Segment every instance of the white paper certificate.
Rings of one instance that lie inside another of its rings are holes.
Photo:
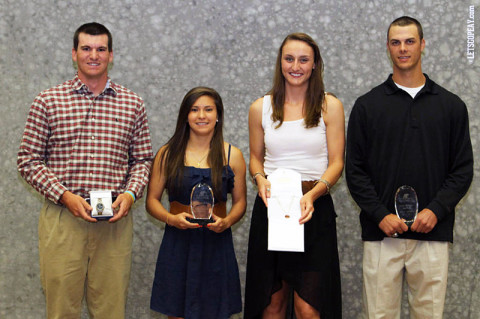
[[[304,252],[304,225],[299,225],[299,220],[301,216],[300,204],[300,200],[303,195],[301,185],[301,174],[292,170],[279,168],[267,177],[271,183],[270,198],[268,198],[268,250],[279,251]]]

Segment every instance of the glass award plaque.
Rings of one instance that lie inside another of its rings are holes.
[[[410,228],[414,222],[417,216],[418,210],[418,200],[417,195],[414,189],[410,186],[405,185],[398,188],[395,195],[395,210],[398,217],[404,221],[406,225]]]
[[[111,191],[90,191],[90,203],[93,209],[91,212],[91,217],[95,218],[98,220],[105,220],[109,219],[113,217],[112,200],[112,196]]]
[[[207,184],[203,183],[199,183],[193,187],[191,194],[190,201],[191,211],[194,218],[189,220],[189,221],[193,223],[197,223],[203,226],[214,222],[212,216],[214,204],[214,197],[212,188]]]

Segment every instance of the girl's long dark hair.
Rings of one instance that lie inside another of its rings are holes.
[[[323,73],[324,67],[319,48],[315,41],[308,35],[304,33],[292,33],[287,36],[282,43],[278,51],[272,89],[268,92],[272,97],[272,122],[278,122],[277,128],[282,125],[284,116],[285,90],[285,79],[282,73],[282,51],[284,46],[288,41],[293,40],[303,41],[312,48],[314,55],[314,63],[315,67],[312,71],[305,99],[305,115],[304,120],[306,128],[317,127],[322,113],[325,97],[325,89],[323,81]]]
[[[203,96],[209,96],[214,100],[217,112],[217,121],[210,144],[210,148],[207,161],[211,170],[212,189],[216,198],[221,199],[222,179],[222,170],[226,162],[224,147],[223,132],[223,118],[224,110],[222,100],[218,92],[211,88],[205,87],[195,87],[186,94],[181,104],[177,120],[176,128],[174,134],[164,146],[160,159],[161,167],[163,167],[164,176],[166,177],[166,188],[170,194],[181,187],[178,186],[182,183],[183,177],[183,172],[185,165],[185,154],[190,132],[190,128],[188,122],[188,115],[193,105],[197,99]]]

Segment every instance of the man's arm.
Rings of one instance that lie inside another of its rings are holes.
[[[347,184],[350,192],[353,198],[362,210],[366,212],[370,219],[374,220],[378,225],[389,212],[385,205],[381,202],[373,184],[368,165],[368,150],[367,121],[364,106],[357,100],[351,112],[349,120],[347,132],[346,163],[345,167]]]
[[[150,135],[146,111],[142,101],[139,112],[135,125],[134,134],[129,146],[129,167],[127,175],[127,186],[125,190],[127,193],[119,194],[116,201],[112,204],[112,208],[116,211],[115,215],[108,221],[114,222],[127,215],[135,200],[141,198],[145,187],[148,183],[153,157]]]
[[[410,230],[421,233],[429,233],[436,225],[440,221],[448,215],[453,213],[455,207],[467,191],[473,178],[473,155],[469,131],[468,111],[465,104],[461,101],[459,101],[458,107],[454,108],[450,117],[450,138],[448,151],[449,153],[449,169],[447,177],[433,199],[426,208],[419,212]]]
[[[17,168],[22,177],[36,190],[46,198],[56,203],[61,203],[65,205],[74,216],[79,217],[91,222],[97,221],[88,214],[92,209],[90,205],[82,198],[72,193],[60,182],[55,174],[50,170],[46,164],[47,145],[49,141],[50,132],[45,102],[41,96],[37,96],[30,109],[20,147],[17,160]]]
[[[458,108],[455,108],[451,115],[450,139],[449,152],[450,156],[449,161],[449,171],[447,177],[436,195],[426,208],[434,212],[440,222],[447,215],[453,213],[455,207],[468,190],[473,178],[473,154],[469,131],[469,127],[468,112],[465,104],[462,101]]]
[[[141,198],[145,187],[148,183],[153,157],[150,134],[146,111],[142,102],[139,114],[135,123],[135,128],[133,136],[129,146],[129,166],[126,190],[133,192],[136,198],[137,199]]]
[[[394,214],[388,211],[387,207],[381,202],[373,184],[368,161],[368,145],[373,141],[368,141],[367,130],[368,125],[364,108],[361,103],[357,100],[352,110],[349,121],[347,136],[346,175],[347,182],[351,195],[360,207],[379,227],[387,236],[392,236],[396,233],[401,234],[408,230],[408,226]]]
[[[58,203],[61,197],[67,188],[59,182],[57,177],[46,165],[46,159],[47,145],[49,137],[49,125],[47,117],[45,102],[41,96],[37,96],[31,106],[28,116],[17,159],[17,168],[22,177],[37,191],[45,197],[53,202]]]

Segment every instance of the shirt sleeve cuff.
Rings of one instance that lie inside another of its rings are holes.
[[[46,198],[52,201],[56,204],[59,204],[60,200],[62,196],[68,189],[62,185],[60,183],[53,188],[46,194]]]
[[[388,215],[391,214],[386,207],[381,206],[375,210],[373,214],[373,217],[377,225]]]
[[[426,208],[431,210],[436,216],[438,220],[439,221],[440,221],[445,218],[448,213],[448,212],[444,207],[444,206],[439,203],[440,202],[433,200]]]

